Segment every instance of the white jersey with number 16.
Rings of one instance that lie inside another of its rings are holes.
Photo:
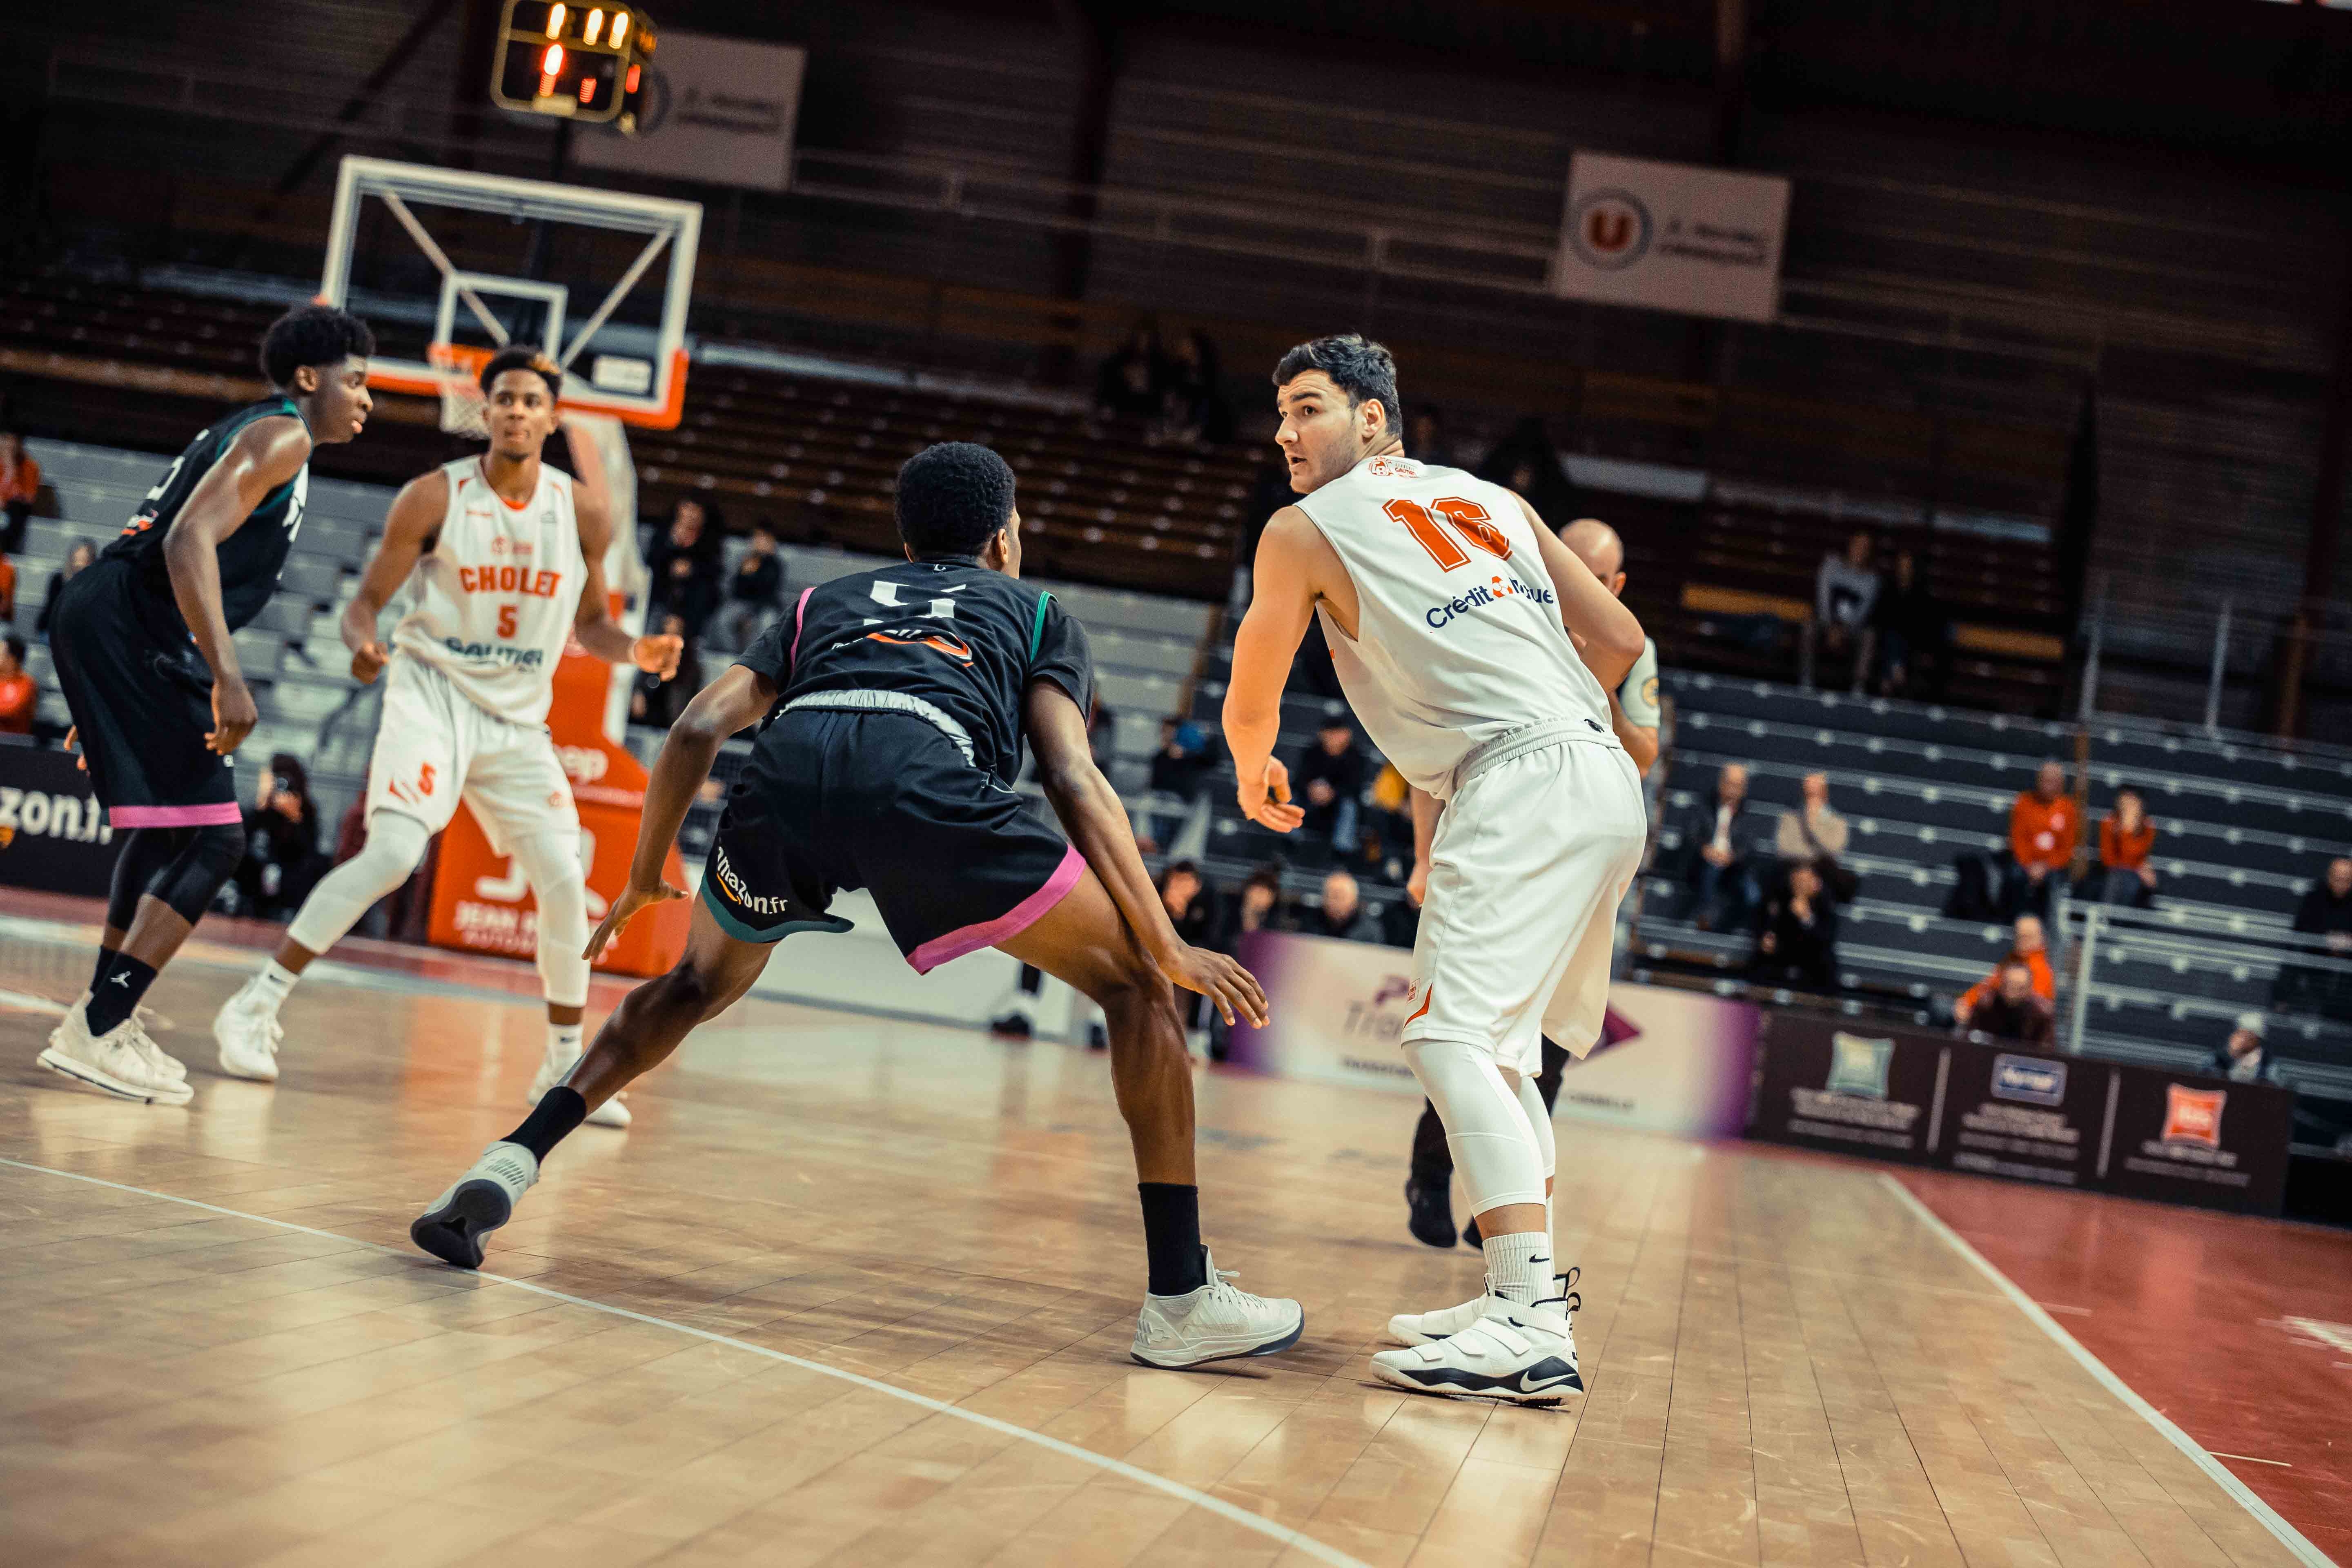
[[[1319,610],[1340,683],[1370,739],[1411,784],[1444,799],[1451,793],[1453,770],[1479,743],[1533,723],[1577,719],[1594,741],[1615,745],[1606,693],[1578,654],[1562,622],[1556,590],[1526,514],[1512,492],[1464,471],[1388,455],[1371,457],[1296,503],[1328,541],[1351,577],[1359,603],[1358,637],[1351,638]]]
[[[521,505],[507,501],[489,486],[478,458],[446,464],[448,507],[433,548],[420,558],[410,581],[416,598],[394,632],[394,649],[436,668],[469,700],[499,718],[521,724],[543,724],[551,708],[552,676],[572,633],[586,574],[570,476],[542,463],[539,487]]]

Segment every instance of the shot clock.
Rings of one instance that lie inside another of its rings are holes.
[[[656,26],[644,11],[633,5],[574,5],[541,0],[506,0],[490,86],[494,102],[509,110],[558,116],[589,123],[610,124],[627,134],[635,132],[647,62],[658,45]]]

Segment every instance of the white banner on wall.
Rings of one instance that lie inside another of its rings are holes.
[[[1554,279],[1555,291],[1565,298],[1768,322],[1777,314],[1780,266],[1790,192],[1787,179],[1580,152],[1573,156]]]
[[[647,127],[634,137],[583,127],[574,144],[574,161],[588,166],[779,192],[788,187],[794,131],[807,56],[803,48],[664,28],[650,68],[656,79],[647,96]]]

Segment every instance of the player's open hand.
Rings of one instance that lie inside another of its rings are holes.
[[[374,683],[392,656],[382,643],[372,639],[353,651],[350,671],[353,679],[363,685]]]
[[[612,903],[606,915],[591,937],[583,956],[592,963],[599,957],[608,943],[643,910],[659,903],[688,897],[684,890],[659,880],[646,888],[633,880]]]
[[[76,755],[76,764],[78,771],[88,773],[87,759],[79,753],[78,725],[69,727],[64,741],[65,749]]]
[[[230,755],[258,723],[257,706],[248,689],[241,681],[233,684],[215,681],[211,697],[215,728],[205,737],[207,749],[224,757]]]
[[[673,635],[649,635],[637,637],[632,646],[631,659],[637,668],[667,681],[676,676],[682,655],[683,638]]]
[[[1424,860],[1416,860],[1405,882],[1405,892],[1415,909],[1422,907],[1425,900],[1430,870],[1430,864]]]
[[[1269,758],[1264,776],[1254,780],[1245,775],[1237,778],[1237,798],[1244,816],[1278,833],[1289,833],[1303,822],[1304,808],[1292,803],[1292,794],[1286,766],[1277,759]]]
[[[1208,996],[1229,1026],[1238,1020],[1261,1026],[1267,1023],[1268,1012],[1264,992],[1255,976],[1234,959],[1205,949],[1181,945],[1171,958],[1158,964],[1163,976],[1176,986]]]

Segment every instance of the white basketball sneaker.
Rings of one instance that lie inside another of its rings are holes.
[[[277,1054],[284,1034],[276,1009],[257,985],[250,981],[231,995],[215,1015],[213,1025],[220,1070],[228,1076],[261,1081],[275,1081],[278,1076]]]
[[[132,1016],[139,1027],[138,1038],[134,1043],[154,1074],[173,1081],[184,1081],[186,1077],[185,1066],[161,1049],[152,1037],[152,1031],[169,1026],[163,1016],[143,1003],[134,1005]],[[86,1009],[92,997],[92,993],[86,989],[77,1000],[76,1008]]]
[[[551,1089],[563,1081],[581,1058],[577,1054],[562,1059],[551,1054],[545,1057],[529,1091],[529,1101],[533,1107]],[[587,1113],[586,1124],[612,1128],[627,1128],[634,1120],[621,1094],[616,1094]]]
[[[1410,1348],[1380,1352],[1372,1357],[1372,1372],[1381,1382],[1412,1391],[1451,1397],[1487,1398],[1532,1406],[1557,1406],[1571,1393],[1583,1393],[1570,1320],[1559,1298],[1527,1306],[1490,1295],[1479,1321],[1444,1338]]]
[[[186,1105],[194,1096],[184,1077],[173,1078],[156,1062],[178,1066],[146,1037],[135,1017],[126,1020],[102,1037],[93,1037],[89,1031],[85,1000],[77,1002],[51,1033],[48,1045],[36,1059],[45,1068],[122,1098],[164,1105]]]
[[[1465,1330],[1486,1314],[1492,1298],[1484,1294],[1460,1305],[1424,1313],[1404,1313],[1392,1316],[1388,1324],[1391,1339],[1405,1347],[1425,1344]],[[1555,1276],[1555,1283],[1570,1314],[1580,1308],[1580,1298],[1573,1289],[1581,1270],[1573,1265],[1566,1273]]]
[[[1204,1247],[1203,1262],[1208,1282],[1192,1291],[1172,1297],[1148,1294],[1138,1321],[1130,1356],[1139,1363],[1174,1370],[1220,1360],[1275,1353],[1296,1344],[1303,1331],[1304,1310],[1295,1300],[1262,1298],[1241,1290],[1230,1283],[1236,1272],[1218,1270]]]
[[[481,1238],[508,1222],[520,1197],[539,1179],[539,1163],[530,1150],[504,1140],[489,1145],[468,1171],[411,1224],[411,1240],[422,1249],[457,1267],[477,1270],[485,1258]]]

